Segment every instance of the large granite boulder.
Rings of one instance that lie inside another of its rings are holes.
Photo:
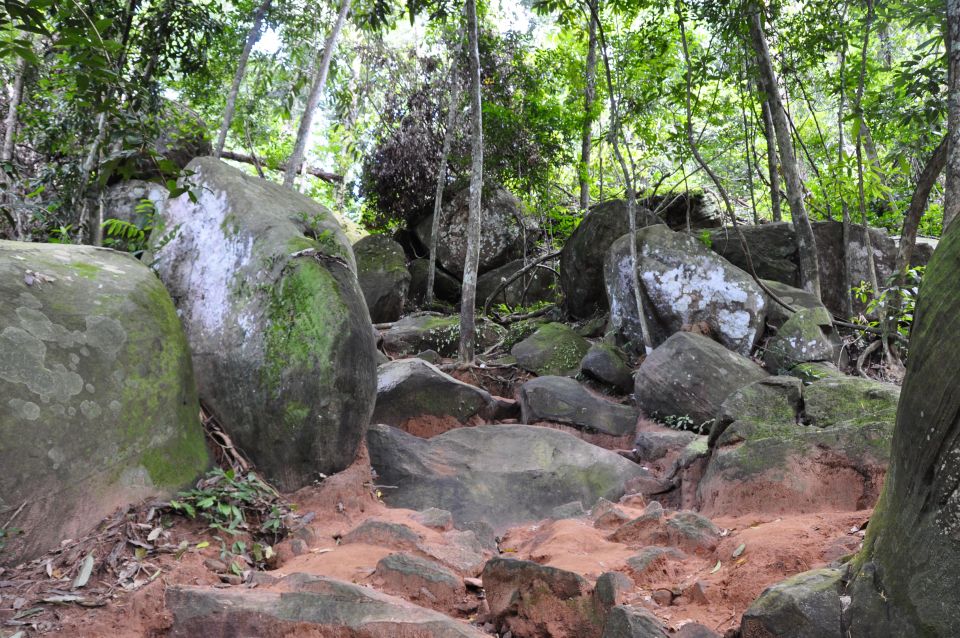
[[[149,227],[152,220],[165,205],[169,195],[169,190],[163,185],[148,181],[136,179],[132,179],[111,185],[104,189],[104,220],[115,219],[134,224],[141,228]]]
[[[653,342],[649,347],[655,347],[685,326],[705,324],[724,346],[745,356],[749,355],[763,330],[767,301],[764,293],[748,274],[712,252],[700,241],[684,233],[673,232],[661,224],[639,230],[635,238],[625,234],[611,245],[605,264],[605,283],[611,311],[611,322],[621,336],[632,343],[642,343],[642,335],[633,282],[630,242],[635,240],[639,263],[637,267],[645,311]]]
[[[479,273],[484,273],[521,256],[525,234],[523,223],[523,207],[520,201],[503,187],[485,185],[482,192],[482,211]],[[458,278],[462,278],[466,250],[469,209],[469,188],[464,188],[443,206],[439,227],[439,238],[437,246],[437,259],[444,269]],[[426,246],[430,245],[433,215],[429,215],[416,225],[415,229],[418,239]]]
[[[767,342],[764,354],[764,362],[771,371],[788,371],[798,365],[813,362],[824,362],[835,365],[839,364],[842,353],[842,343],[839,336],[834,329],[832,318],[825,308],[800,309],[785,321],[774,336]]]
[[[382,341],[384,349],[391,354],[399,356],[412,355],[431,349],[442,356],[456,356],[460,338],[460,316],[447,316],[432,314],[408,315],[394,323],[390,328],[382,333]],[[503,337],[503,329],[490,321],[478,321],[476,328],[478,350],[486,349],[498,342]]]
[[[157,241],[156,266],[177,305],[191,348],[201,399],[226,427],[234,441],[269,479],[285,490],[298,489],[323,474],[339,472],[353,461],[372,411],[376,386],[376,345],[367,309],[356,278],[354,257],[347,239],[330,212],[307,197],[266,180],[257,179],[212,158],[200,158],[188,165],[195,201],[186,194],[168,203],[163,214],[164,227],[153,234],[170,241]]]
[[[842,619],[843,607],[841,596],[845,586],[843,581],[844,569],[824,568],[799,574],[787,580],[767,588],[742,616],[741,635],[749,638],[769,636],[779,638],[842,638],[849,635],[843,631],[844,624]]]
[[[475,416],[488,418],[494,414],[497,404],[488,392],[460,381],[444,373],[433,365],[418,358],[391,361],[378,367],[378,383],[376,403],[372,421],[399,427],[409,420],[424,416],[450,417],[464,424]]]
[[[504,304],[512,308],[519,306],[531,306],[539,302],[552,301],[557,298],[555,274],[546,268],[535,267],[508,285],[493,298],[491,305]],[[481,308],[487,300],[502,283],[525,267],[524,260],[518,259],[480,275],[477,281],[476,303]]]
[[[693,190],[677,193],[670,193],[663,195],[657,195],[641,200],[640,205],[655,211],[658,217],[673,230],[682,231],[687,230],[689,220],[689,230],[695,230],[715,228],[723,225],[723,215],[721,211],[719,198],[713,192],[700,190]]]
[[[581,371],[585,375],[611,387],[624,394],[630,393],[633,389],[633,371],[628,365],[622,352],[613,346],[600,342],[592,345],[587,353],[581,361]]]
[[[797,286],[799,274],[797,264],[795,232],[790,222],[776,222],[762,225],[741,225],[740,230],[743,235],[743,243],[736,231],[730,227],[716,229],[709,232],[709,247],[739,268],[749,273],[749,261],[752,261],[757,277],[772,280],[791,286]],[[750,260],[746,258],[749,250]],[[747,251],[743,249],[746,242]]]
[[[709,431],[721,405],[733,392],[753,382],[767,377],[768,373],[752,361],[725,348],[711,339],[695,333],[679,332],[669,338],[646,358],[635,375],[635,393],[638,407],[649,417],[686,416],[692,421],[691,425]]]
[[[414,306],[420,306],[425,302],[429,271],[430,260],[426,258],[418,258],[410,262],[408,267],[411,277],[408,293],[408,301]],[[458,303],[461,295],[461,282],[439,267],[435,269],[434,288],[434,299],[454,304]]]
[[[0,416],[0,522],[12,521],[23,532],[7,539],[0,561],[18,562],[59,546],[61,539],[80,537],[117,507],[149,497],[165,497],[190,484],[210,463],[199,418],[199,407],[187,343],[170,296],[152,272],[130,255],[92,247],[0,241]]]
[[[836,315],[843,316],[844,300],[847,293],[844,284],[844,244],[841,222],[821,221],[812,224],[818,252],[818,264],[821,286],[821,299],[828,309]],[[893,273],[897,250],[896,243],[883,229],[869,228],[870,239],[873,252],[878,283],[883,286]],[[861,225],[853,224],[850,230],[850,241],[846,245],[851,264],[851,288],[870,281],[870,276],[866,236]],[[866,305],[854,297],[853,303],[855,312],[863,312]]]
[[[482,638],[487,634],[435,611],[429,610],[369,588],[320,576],[295,573],[284,577],[270,587],[221,589],[202,587],[170,587],[165,594],[166,605],[172,615],[171,636],[176,638],[262,636],[307,636],[347,638]]]
[[[591,207],[564,245],[560,255],[560,281],[564,296],[564,303],[568,312],[576,318],[586,318],[609,307],[604,290],[604,260],[611,244],[630,230],[626,210],[626,203],[622,200],[609,200]],[[636,217],[637,228],[659,223],[658,219],[647,209],[638,207]]]
[[[397,487],[385,492],[384,498],[389,505],[419,510],[434,506],[450,511],[457,526],[473,521],[484,521],[500,532],[515,525],[548,517],[556,507],[577,501],[588,509],[600,498],[616,501],[622,495],[626,482],[643,474],[640,467],[615,453],[587,443],[572,435],[550,428],[519,425],[487,425],[453,430],[427,440],[418,438],[386,425],[371,425],[367,438],[371,461],[381,483]]]
[[[535,332],[513,346],[510,352],[520,367],[541,376],[549,375],[568,376],[576,376],[580,369],[580,364],[590,347],[589,342],[563,323],[548,323],[537,328]]]
[[[590,432],[594,431],[613,436],[622,436],[635,434],[639,413],[631,406],[615,403],[592,393],[573,379],[557,376],[542,376],[522,384],[519,395],[523,423],[532,423],[543,421],[549,421],[563,423]]]
[[[897,387],[870,380],[842,376],[825,378],[804,386],[793,377],[771,377],[747,386],[730,396],[722,406],[714,434],[710,438],[712,453],[698,488],[698,498],[702,511],[711,514],[735,515],[750,512],[764,512],[774,514],[867,509],[876,502],[887,469],[898,394]]]
[[[356,258],[358,279],[372,322],[379,323],[394,321],[400,318],[406,299],[411,277],[406,265],[406,258],[401,246],[385,235],[368,235],[354,244],[353,249]]]
[[[165,179],[172,179],[194,159],[211,155],[212,147],[210,136],[210,129],[198,114],[183,104],[164,99],[164,104],[158,115],[149,118],[146,124],[152,135],[152,139],[142,140],[144,143],[135,151],[130,159],[134,176],[143,179],[158,177]]]

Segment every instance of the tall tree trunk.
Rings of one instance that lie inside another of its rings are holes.
[[[434,212],[431,224],[428,276],[425,303],[429,307],[434,301],[434,292],[436,269],[438,239],[444,187],[446,183],[448,158],[458,119],[460,96],[460,83],[456,75],[456,62],[454,58],[451,63],[450,78],[450,89],[448,111],[441,157],[436,186]]]
[[[774,128],[769,100],[765,99],[762,103],[762,117],[764,125],[764,135],[767,146],[767,155],[772,217],[774,221],[782,221],[779,166]]]
[[[948,19],[947,24],[948,33],[945,39],[948,57],[948,143],[944,200],[943,227],[943,235],[960,213],[960,0],[947,0]]]
[[[77,195],[80,199],[81,212],[79,217],[77,243],[95,243],[97,232],[91,225],[91,216],[89,202],[86,192],[92,174],[97,165],[102,147],[106,140],[108,119],[107,112],[99,114],[97,133],[90,145],[86,156],[82,164]]]
[[[820,287],[817,249],[812,228],[804,203],[803,185],[798,164],[793,150],[790,129],[779,93],[777,77],[772,62],[761,20],[760,6],[755,1],[751,7],[750,26],[751,37],[757,58],[761,82],[767,95],[779,150],[781,165],[786,182],[788,202],[796,236],[802,287],[820,298]]]
[[[905,214],[895,265],[894,286],[901,285],[909,268],[915,246],[920,221],[926,208],[930,193],[946,164],[949,138],[945,136],[926,163],[919,176],[908,209]]]
[[[848,320],[853,317],[852,268],[852,256],[849,249],[851,238],[851,220],[849,204],[841,193],[842,225],[842,245],[844,266],[842,276],[844,311],[845,316]],[[844,150],[844,113],[846,98],[845,72],[846,64],[846,40],[845,37],[841,48],[839,70],[840,75],[837,120],[838,145],[837,154],[838,163],[843,162]]]
[[[19,58],[16,68],[12,91],[9,97],[8,110],[5,120],[5,127],[2,150],[0,154],[0,161],[3,165],[2,169],[7,191],[12,191],[13,185],[6,167],[13,162],[16,138],[19,125],[19,107],[22,100],[24,81],[27,69],[27,61],[23,58]],[[9,218],[13,224],[14,237],[19,240],[25,239],[23,222],[12,198],[8,193],[4,193],[3,202],[9,212]]]
[[[862,155],[863,143],[863,126],[864,122],[862,104],[865,85],[866,68],[870,34],[874,17],[873,0],[867,0],[868,10],[865,24],[861,55],[861,65],[855,104],[854,109],[860,124],[857,128],[856,153],[858,176],[858,193],[860,213],[866,251],[870,284],[874,295],[880,295],[878,280],[870,230],[868,223],[864,187],[863,159]]]
[[[638,272],[639,260],[636,242],[636,211],[637,205],[632,173],[629,169],[620,147],[621,123],[613,81],[606,40],[595,0],[586,0],[592,19],[595,23],[598,31],[600,48],[604,65],[604,71],[607,87],[611,116],[609,137],[614,155],[622,171],[626,194],[626,204],[629,232],[633,240],[629,242],[631,261],[631,285],[633,289],[635,305],[641,330],[642,347],[648,355],[653,348],[652,334],[645,310]]]
[[[249,58],[253,48],[261,36],[263,20],[273,0],[264,0],[255,12],[252,26],[247,36],[243,50],[241,54],[231,88],[226,101],[220,130],[214,153],[215,157],[219,158],[223,150],[228,132],[235,112],[236,101],[242,80],[244,76]]]
[[[581,134],[581,157],[579,171],[580,201],[580,209],[585,212],[589,208],[590,198],[589,170],[592,139],[593,110],[596,95],[595,86],[596,82],[597,42],[596,23],[590,15],[589,22],[589,34],[588,51],[585,68],[584,113],[584,121]]]
[[[296,176],[303,164],[315,112],[326,81],[331,60],[351,5],[351,0],[341,0],[341,6],[335,23],[326,41],[322,56],[318,59],[309,96],[301,118],[293,150],[287,163],[283,185],[289,188],[294,188]]]
[[[483,140],[480,67],[478,43],[478,24],[476,6],[476,0],[466,0],[466,11],[470,67],[471,129],[471,176],[470,180],[466,251],[461,302],[459,358],[462,364],[470,364],[474,359],[475,354],[476,314],[476,287],[479,262],[482,207],[483,151]]]

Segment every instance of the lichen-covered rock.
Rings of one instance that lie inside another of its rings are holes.
[[[647,346],[655,347],[686,326],[705,323],[722,345],[745,356],[750,354],[763,329],[767,303],[764,293],[748,274],[711,251],[701,242],[687,234],[674,232],[661,224],[639,230],[635,237],[624,235],[612,244],[606,258],[604,273],[607,296],[610,302],[611,322],[619,334],[631,343],[642,344],[642,335],[631,271],[630,242],[636,240],[639,263],[637,267],[652,343]]]
[[[757,276],[763,279],[776,281],[789,286],[799,285],[795,235],[791,222],[777,222],[760,225],[741,225],[740,229],[748,249]],[[749,262],[737,232],[731,227],[709,231],[709,247],[727,260],[745,271],[749,272]]]
[[[433,350],[442,356],[456,356],[460,338],[460,320],[458,316],[445,316],[429,314],[407,316],[396,322],[382,335],[384,349],[390,353],[398,356],[411,355],[428,350]],[[497,343],[503,335],[503,329],[489,321],[477,321],[477,350],[485,349]]]
[[[636,409],[630,406],[614,403],[593,394],[574,380],[566,377],[545,376],[533,379],[523,384],[519,394],[523,422],[551,421],[568,424],[580,429],[616,436],[632,435],[635,431],[639,414]]]
[[[390,322],[399,319],[404,308],[411,277],[406,265],[406,258],[401,246],[385,235],[368,235],[354,244],[353,249],[356,258],[358,280],[372,321],[376,323]]]
[[[517,365],[540,376],[552,375],[561,376],[576,376],[580,369],[580,362],[589,350],[590,344],[569,327],[560,323],[549,323],[538,327],[534,333],[513,346],[510,354],[516,358]]]
[[[133,179],[108,186],[104,191],[104,220],[117,219],[134,224],[141,228],[145,228],[150,225],[151,218],[155,216],[165,205],[168,199],[169,191],[165,186],[152,182],[137,179]]]
[[[554,508],[578,500],[586,507],[591,507],[601,497],[615,502],[622,495],[626,482],[643,474],[640,467],[615,453],[587,443],[572,435],[550,428],[519,425],[487,425],[453,430],[427,440],[418,438],[386,425],[371,425],[367,437],[371,463],[382,483],[398,487],[385,492],[384,498],[389,505],[419,510],[428,507],[439,507],[451,512],[457,527],[473,521],[483,521],[500,531],[521,523],[539,520],[550,515]]]
[[[421,258],[410,262],[408,267],[411,277],[408,293],[408,302],[414,306],[420,306],[425,302],[428,279],[429,259]],[[434,299],[454,304],[458,303],[461,295],[461,285],[458,280],[438,267],[435,271],[434,290]]]
[[[367,309],[356,278],[354,258],[347,239],[329,211],[304,196],[269,181],[257,179],[212,158],[200,158],[189,164],[196,202],[184,195],[168,203],[163,213],[164,229],[155,232],[157,268],[173,297],[185,325],[202,400],[223,423],[234,440],[265,475],[283,489],[296,489],[314,480],[319,473],[332,474],[352,463],[371,414],[376,385],[376,346]],[[172,240],[159,241],[157,236],[172,232]]]
[[[801,573],[766,589],[743,615],[740,634],[745,638],[839,638],[849,635],[843,631],[841,592],[843,588],[843,569],[825,568]]]
[[[172,587],[166,590],[165,603],[172,615],[171,636],[176,638],[244,636],[281,636],[304,635],[344,638],[483,638],[486,634],[445,615],[375,591],[369,588],[320,576],[296,573],[286,576],[272,587],[221,589],[206,587]]]
[[[480,239],[480,256],[478,272],[482,274],[521,256],[525,232],[521,225],[524,213],[522,203],[507,190],[499,186],[485,185],[482,191],[482,215]],[[469,194],[469,188],[464,188],[443,206],[439,227],[440,234],[437,246],[437,259],[444,269],[458,278],[462,278],[466,253]],[[416,225],[416,234],[425,247],[430,245],[433,215],[429,215]]]
[[[187,343],[170,296],[150,270],[129,255],[92,247],[0,241],[0,406],[0,518],[5,524],[22,505],[13,526],[24,531],[7,539],[0,560],[18,562],[58,546],[61,539],[81,536],[117,507],[152,496],[168,496],[195,480],[210,462],[198,416],[199,407]]]
[[[593,344],[581,362],[581,369],[584,374],[594,379],[612,387],[624,394],[630,393],[633,389],[633,372],[627,364],[623,354],[615,347],[601,342]]]
[[[802,310],[806,309],[826,313],[829,317],[829,312],[819,298],[813,294],[802,289],[798,288],[772,280],[763,280],[764,285],[778,298],[789,305],[795,310]],[[771,299],[768,304],[766,321],[768,326],[774,328],[780,328],[794,313],[786,309],[779,303]]]
[[[729,350],[704,336],[686,332],[679,332],[670,337],[644,360],[636,374],[635,394],[639,408],[649,417],[688,416],[695,427],[702,426],[702,431],[709,431],[723,401],[735,391],[768,375],[763,369],[752,361]]]
[[[764,362],[768,369],[777,373],[785,372],[802,363],[819,362],[838,364],[842,351],[842,343],[834,329],[832,319],[825,308],[799,310],[783,323],[774,336],[767,342],[764,357]]]
[[[733,418],[718,437],[711,436],[712,454],[698,489],[701,509],[708,514],[721,513],[732,515],[745,512],[792,513],[865,509],[875,504],[888,465],[896,402],[896,388],[865,379],[829,377],[802,388],[802,399],[797,398],[787,379],[771,377],[766,385],[757,383],[732,396],[725,405],[721,424]]]
[[[378,367],[378,382],[376,404],[371,421],[400,427],[408,420],[423,416],[450,417],[464,424],[475,416],[487,418],[492,417],[497,405],[488,392],[460,381],[444,373],[433,365],[419,358],[392,361]]]
[[[604,260],[611,244],[629,231],[625,202],[621,200],[609,200],[591,207],[564,245],[560,257],[560,273],[565,307],[572,316],[582,319],[607,309],[609,305],[604,290]],[[636,222],[638,228],[661,222],[648,209],[637,207]]]
[[[505,287],[493,298],[491,305],[505,304],[510,307],[531,306],[539,302],[554,301],[557,297],[555,274],[548,269],[535,267]],[[477,282],[476,301],[477,307],[482,307],[490,296],[504,281],[517,273],[527,265],[519,258],[479,276]]]

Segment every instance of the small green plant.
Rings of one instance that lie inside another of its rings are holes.
[[[136,256],[140,255],[146,250],[150,235],[154,227],[154,222],[156,215],[156,209],[154,203],[148,199],[141,199],[135,208],[136,222],[130,222],[114,218],[105,220],[102,225],[105,237],[103,243],[106,246],[132,253]]]
[[[855,299],[867,306],[862,314],[853,318],[853,322],[874,327],[880,326],[880,313],[888,313],[898,332],[904,337],[908,337],[913,322],[916,300],[925,267],[919,266],[908,270],[903,284],[894,287],[892,279],[888,282],[888,286],[881,290],[880,294],[876,294],[871,285],[865,281],[851,289]],[[895,307],[897,298],[899,298],[899,307]]]
[[[50,236],[48,239],[48,243],[59,244],[68,244],[73,243],[73,238],[71,237],[72,229],[72,224],[66,224],[53,229],[50,232]]]
[[[712,238],[711,234],[709,230],[703,230],[699,235],[699,239],[704,245],[708,249],[712,248]]]
[[[669,428],[680,431],[691,431],[700,434],[704,434],[713,423],[713,419],[709,420],[697,425],[691,417],[687,415],[666,415],[660,420]]]
[[[233,535],[248,532],[257,538],[271,537],[276,540],[286,533],[283,517],[291,510],[281,500],[277,492],[258,477],[255,473],[237,474],[231,470],[216,469],[207,474],[192,491],[180,492],[177,499],[170,501],[170,508],[191,518],[199,517],[207,522],[210,529]]]

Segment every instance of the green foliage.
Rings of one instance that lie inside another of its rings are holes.
[[[866,306],[864,313],[853,318],[853,322],[873,327],[881,326],[879,317],[885,315],[890,318],[891,323],[904,338],[909,337],[913,322],[917,295],[926,267],[919,266],[907,270],[904,282],[896,286],[894,278],[877,294],[869,283],[864,281],[852,289],[853,296]]]
[[[231,470],[225,471],[219,468],[210,472],[194,489],[178,494],[177,499],[169,501],[171,509],[193,519],[198,517],[207,522],[210,529],[224,532],[231,535],[250,533],[256,538],[280,538],[287,532],[282,518],[289,512],[289,507],[282,502],[277,492],[254,473],[238,474]]]

